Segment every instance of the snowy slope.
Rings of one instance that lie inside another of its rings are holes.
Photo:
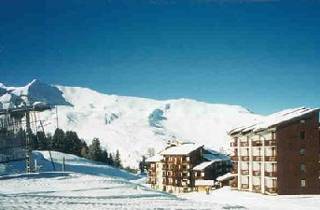
[[[78,173],[90,175],[104,176],[121,178],[128,180],[135,180],[140,178],[140,177],[122,170],[103,164],[98,163],[100,162],[91,161],[87,159],[79,157],[75,155],[52,151],[51,153],[55,168],[56,171],[62,171],[62,165],[63,157],[65,160],[65,169],[66,171]],[[40,167],[39,172],[49,172],[54,170],[52,164],[50,160],[49,151],[33,151],[33,160],[35,160]],[[25,170],[25,161],[16,161],[9,164],[0,164],[0,175],[6,175],[19,173],[23,173]]]
[[[213,191],[208,195],[203,192],[181,193],[183,194],[174,195],[159,191],[155,191],[144,185],[139,184],[141,181],[138,176],[133,175],[124,171],[81,158],[77,156],[54,152],[53,157],[56,163],[61,161],[62,157],[65,157],[67,172],[47,172],[52,170],[48,152],[44,152],[34,151],[34,158],[41,167],[41,173],[28,174],[20,174],[5,176],[0,176],[0,209],[101,209],[135,209],[140,210],[163,209],[168,210],[172,209],[201,210],[234,209],[267,210],[271,209],[292,210],[297,210],[301,209],[310,210],[314,210],[319,209],[320,201],[320,195],[289,195],[271,196],[248,192],[232,191],[227,187]],[[15,170],[21,170],[23,166],[23,162],[13,162],[8,169],[13,171],[6,171],[11,173]],[[62,168],[59,163],[56,168]]]
[[[228,138],[227,131],[241,124],[251,122],[255,119],[262,117],[252,113],[240,106],[219,104],[210,104],[189,99],[183,99],[160,101],[150,99],[131,97],[103,94],[87,88],[58,86],[54,87],[43,84],[38,81],[34,81],[25,87],[19,88],[9,88],[13,93],[18,94],[20,90],[31,89],[32,97],[56,104],[60,104],[58,108],[59,123],[59,127],[68,130],[74,130],[90,144],[93,137],[99,137],[102,143],[108,150],[113,152],[119,148],[125,166],[137,167],[137,162],[141,159],[141,155],[147,154],[148,149],[154,148],[157,152],[164,148],[166,141],[171,138],[175,138],[192,141],[196,143],[203,144],[213,149],[220,150],[221,147],[228,150]],[[54,110],[41,114],[40,118],[45,120],[47,125],[46,130],[53,132],[56,127],[56,115]]]
[[[0,209],[157,209],[165,207],[169,209],[207,209],[214,206],[214,209],[223,209],[221,205],[213,205],[207,202],[201,202],[187,201],[180,199],[173,195],[167,193],[152,190],[145,186],[139,184],[141,177],[131,174],[125,171],[72,155],[57,152],[53,152],[52,156],[59,170],[62,168],[60,164],[63,156],[66,161],[66,172],[57,171],[53,173],[48,152],[44,151],[35,151],[33,154],[34,159],[41,166],[40,173],[0,176]],[[7,165],[0,164],[0,166],[9,166],[6,169],[8,173],[23,170],[24,162],[13,162]]]

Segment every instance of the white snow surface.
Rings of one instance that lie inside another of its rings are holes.
[[[163,156],[159,154],[157,154],[153,156],[146,159],[146,162],[152,163],[153,162],[158,162],[163,160]]]
[[[33,155],[35,160],[41,165],[40,173],[26,174],[19,174],[4,176],[0,176],[0,209],[10,210],[13,209],[44,209],[48,210],[53,209],[66,209],[70,210],[87,209],[135,209],[139,210],[156,209],[223,209],[222,205],[212,204],[205,202],[199,202],[187,201],[170,194],[153,190],[141,184],[140,177],[115,168],[72,155],[55,152],[52,155],[56,163],[61,161],[63,156],[65,159],[67,172],[49,172],[51,164],[48,152],[36,151]],[[24,163],[20,161],[11,164],[10,168],[13,170],[19,170]],[[57,164],[57,168],[61,169],[61,165]]]
[[[165,150],[160,153],[162,155],[187,155],[201,147],[202,147],[202,145],[189,143],[190,144],[185,144],[174,146],[171,147]]]
[[[213,191],[208,195],[205,193],[197,193],[195,192],[191,193],[179,194],[179,197],[185,199],[192,200],[196,202],[209,202],[215,205],[220,204],[224,206],[223,209],[239,209],[262,210],[318,210],[320,205],[320,195],[279,195],[273,196],[256,193],[248,192],[243,192],[230,189],[230,187],[225,187]]]
[[[203,170],[215,162],[221,161],[223,160],[215,159],[217,160],[207,161],[203,162],[197,165],[192,169],[194,170]]]
[[[241,132],[247,132],[251,131],[255,132],[266,129],[284,122],[288,121],[292,119],[297,118],[310,113],[317,111],[319,111],[319,108],[310,108],[300,107],[298,108],[287,109],[276,113],[274,113],[263,118],[257,122],[253,124],[248,125],[233,129],[230,132],[230,134]]]
[[[29,175],[21,174],[6,176],[0,176],[0,209],[10,210],[13,209],[26,209],[49,210],[66,209],[70,210],[89,209],[118,209],[149,210],[154,209],[171,210],[175,209],[186,210],[203,210],[238,209],[242,210],[246,209],[255,210],[318,210],[320,203],[320,195],[269,196],[256,193],[233,191],[228,187],[212,191],[208,196],[206,193],[189,193],[173,195],[158,191],[154,191],[144,184],[145,179],[118,169],[71,155],[55,152],[52,154],[55,161],[61,162],[61,158],[65,156],[67,172],[44,172],[52,170],[48,152],[36,151],[33,156],[41,167],[41,173],[36,173]],[[23,165],[23,162],[14,162],[11,166],[11,170],[16,170]],[[57,164],[57,168],[61,168],[61,164]]]
[[[77,132],[80,137],[85,139],[89,144],[95,136],[99,138],[102,146],[107,148],[110,152],[114,152],[119,149],[124,166],[128,166],[137,168],[142,155],[147,155],[150,148],[154,148],[156,153],[160,152],[165,148],[167,140],[175,138],[194,142],[219,151],[222,147],[226,151],[229,147],[229,139],[227,131],[246,122],[251,122],[261,117],[238,105],[212,104],[197,101],[189,99],[157,100],[142,98],[103,94],[87,88],[59,86],[52,87],[35,80],[30,83],[25,87],[9,87],[2,86],[3,89],[9,90],[18,95],[21,93],[31,95],[30,99],[46,102],[52,104],[58,104],[59,127],[65,130],[73,130]],[[53,133],[56,127],[56,118],[55,109],[38,114],[37,119],[44,120],[45,130]]]

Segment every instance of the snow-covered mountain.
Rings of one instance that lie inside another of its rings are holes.
[[[227,150],[229,147],[227,131],[240,124],[245,124],[261,117],[240,106],[235,105],[215,104],[211,104],[188,99],[166,100],[162,101],[142,98],[103,94],[87,88],[77,87],[53,86],[42,83],[36,79],[24,87],[7,87],[0,83],[0,108],[8,106],[8,100],[12,104],[19,104],[19,94],[27,95],[30,103],[37,101],[42,101],[58,106],[59,127],[65,130],[74,130],[89,143],[95,137],[99,137],[103,145],[110,151],[120,150],[121,157],[125,166],[137,167],[137,163],[141,158],[142,155],[147,153],[152,150],[159,151],[164,148],[167,140],[174,138],[195,142],[217,150],[223,149]],[[40,117],[45,121],[47,131],[53,132],[56,127],[56,112],[53,110],[41,113]]]

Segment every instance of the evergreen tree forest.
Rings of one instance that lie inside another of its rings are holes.
[[[72,154],[92,160],[101,162],[115,167],[122,168],[119,150],[116,151],[116,154],[108,153],[107,150],[102,148],[99,138],[94,138],[89,146],[83,139],[80,139],[76,132],[72,131],[65,131],[61,129],[57,128],[53,135],[49,134],[45,134],[43,131],[39,131],[32,135],[32,150],[51,150],[65,153]]]

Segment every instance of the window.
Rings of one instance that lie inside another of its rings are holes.
[[[304,147],[303,149],[302,147],[300,150],[300,155],[304,155],[305,151]]]
[[[301,131],[300,134],[300,139],[304,139],[305,137],[305,131]]]
[[[301,172],[305,172],[305,165],[304,164],[300,164],[300,170]]]
[[[306,185],[306,181],[307,180],[304,179],[300,180],[300,183],[301,187],[305,187]]]

